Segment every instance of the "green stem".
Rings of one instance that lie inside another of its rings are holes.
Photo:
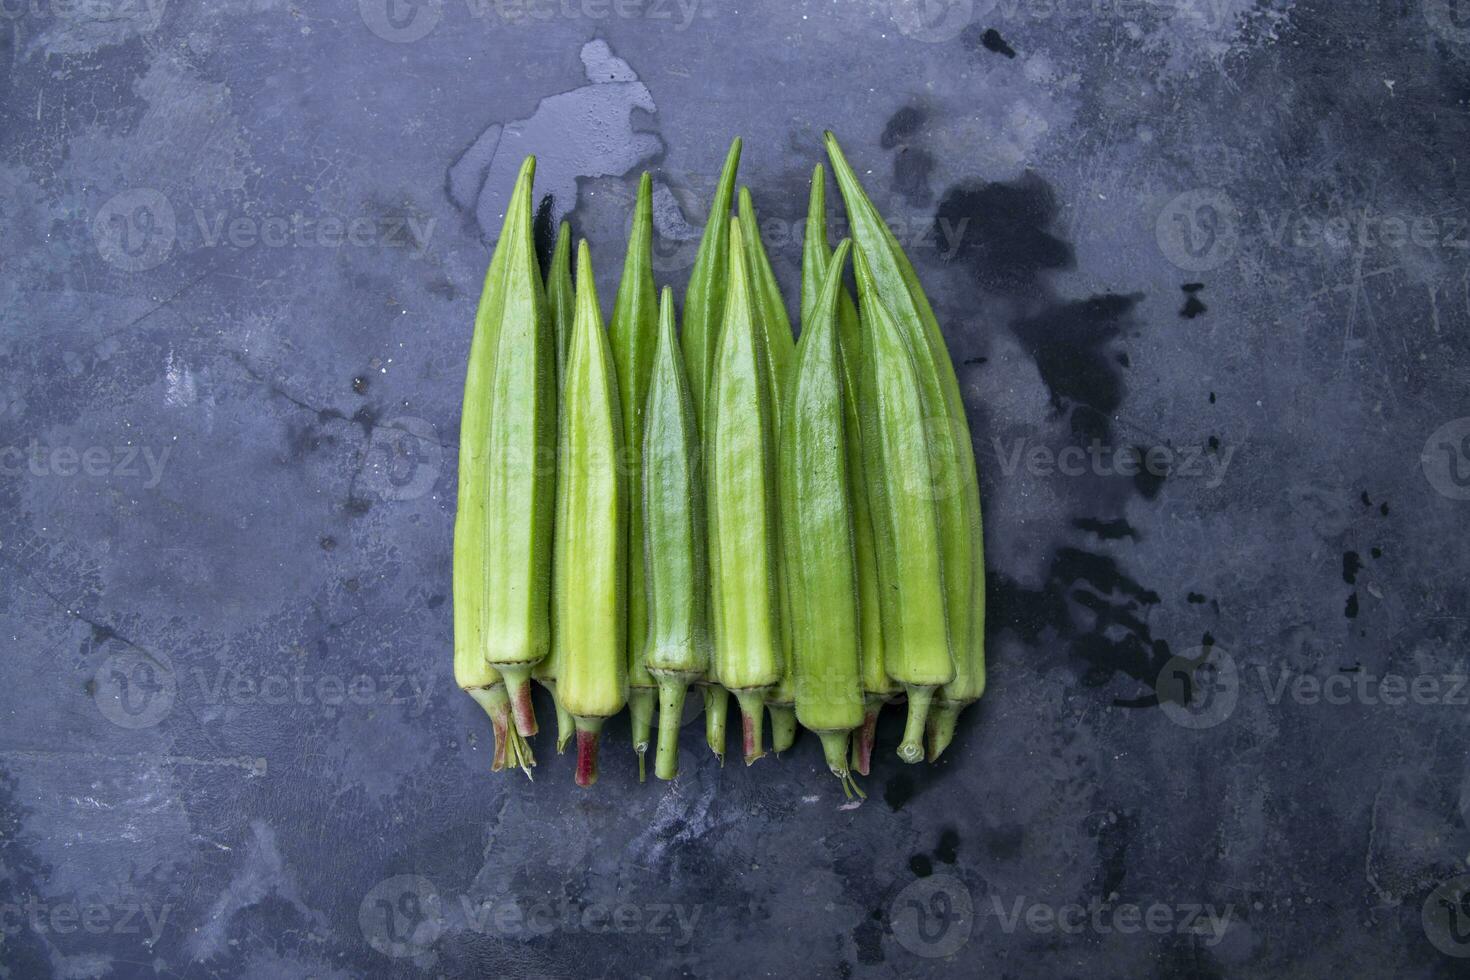
[[[852,732],[845,730],[818,733],[829,769],[842,785],[845,798],[850,800],[854,794],[866,800],[866,795],[857,784],[847,766],[848,747]]]
[[[575,732],[575,722],[573,716],[562,704],[558,696],[554,701],[557,718],[557,736],[556,747],[558,754],[562,754]]]
[[[655,763],[655,773],[660,780],[672,780],[678,773],[678,743],[684,703],[687,691],[687,682],[683,677],[663,675],[658,677],[659,697],[658,736]]]
[[[552,698],[557,718],[557,729],[556,748],[558,755],[563,753],[575,730],[573,716],[562,706],[557,690],[555,678],[548,678],[536,677],[537,682],[546,689]]]
[[[924,757],[923,739],[927,718],[936,688],[930,685],[906,685],[908,701],[906,724],[902,742],[898,750],[898,755],[904,762],[912,764],[922,761]]]
[[[510,701],[515,726],[521,736],[529,738],[534,736],[539,732],[531,698],[530,686],[531,664],[515,664],[513,665],[496,665],[501,672]]]
[[[655,688],[632,687],[629,691],[628,699],[633,747],[638,757],[640,783],[646,781],[645,758],[651,739],[654,712],[657,703]]]
[[[726,726],[728,713],[729,691],[719,684],[706,684],[701,686],[706,719],[706,742],[723,767],[724,763],[726,740]]]
[[[934,762],[952,742],[956,729],[957,719],[965,706],[954,702],[941,702],[931,713],[928,723],[928,750],[927,761]]]
[[[530,767],[536,764],[529,745],[520,736],[511,724],[509,696],[503,684],[497,684],[490,687],[466,690],[486,712],[491,719],[494,744],[491,771],[500,771],[510,766],[517,766],[530,777]]]
[[[745,764],[748,766],[764,756],[763,739],[763,725],[765,708],[764,699],[765,689],[740,690],[735,694],[742,714],[742,744]]]
[[[794,706],[788,705],[773,704],[768,706],[771,718],[772,749],[778,756],[793,745],[797,732],[797,721]]]

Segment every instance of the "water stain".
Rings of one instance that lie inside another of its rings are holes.
[[[489,125],[448,169],[447,192],[453,202],[474,218],[487,242],[496,240],[510,193],[524,157],[534,150],[537,157],[536,188],[542,202],[550,198],[546,219],[552,229],[576,206],[578,178],[623,175],[663,153],[663,143],[656,134],[633,129],[634,110],[653,114],[658,110],[649,90],[629,64],[616,56],[604,39],[586,43],[580,51],[588,84],[544,98],[528,118]]]

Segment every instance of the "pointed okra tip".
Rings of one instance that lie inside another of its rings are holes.
[[[590,300],[594,305],[596,301],[595,288],[589,242],[584,237],[578,244],[576,267],[576,294],[579,305]],[[584,290],[587,295],[584,298]]]

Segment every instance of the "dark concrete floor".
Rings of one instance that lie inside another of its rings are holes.
[[[860,2],[493,0],[186,3],[161,0],[16,0],[0,5],[0,638],[0,977],[249,976],[1461,976],[1470,950],[1465,532],[1470,525],[1470,177],[1470,24],[1450,0],[1342,4],[1277,0],[991,0]],[[590,240],[608,309],[640,171],[657,181],[660,278],[681,292],[721,158],[737,133],[777,274],[794,302],[807,178],[832,127],[917,264],[959,366],[981,468],[990,584],[990,689],[939,766],[905,767],[893,755],[900,713],[887,717],[866,805],[846,810],[812,737],[752,769],[714,764],[691,718],[678,782],[638,785],[625,720],[610,727],[599,785],[584,793],[543,736],[536,781],[490,771],[488,722],[451,680],[450,556],[460,397],[472,312],[510,180],[523,152],[539,154],[538,190]]]

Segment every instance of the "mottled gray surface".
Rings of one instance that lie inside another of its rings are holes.
[[[472,975],[545,976],[1462,976],[1470,937],[1465,594],[1470,486],[1470,235],[1465,204],[1470,23],[1451,0],[1335,4],[1240,0],[963,0],[947,3],[534,0],[237,0],[16,0],[0,5],[0,453],[0,977]],[[846,810],[811,737],[782,759],[718,769],[691,724],[678,783],[638,785],[624,721],[610,727],[599,786],[583,793],[543,736],[536,782],[489,771],[488,721],[451,681],[449,575],[459,401],[472,312],[515,163],[537,152],[539,187],[591,242],[608,308],[639,170],[652,169],[658,189],[659,277],[681,289],[727,140],[738,133],[776,270],[794,302],[807,177],[830,125],[912,253],[960,367],[985,488],[992,686],[939,766],[906,768],[893,757],[898,712],[887,718],[866,805]]]

